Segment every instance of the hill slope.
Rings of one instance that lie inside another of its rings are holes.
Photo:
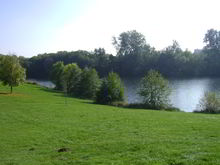
[[[9,89],[0,85],[0,164],[30,165],[35,164],[136,164],[190,165],[213,164],[220,164],[220,115],[194,114],[193,113],[153,111],[147,110],[134,110],[93,104],[89,101],[71,98],[65,99],[62,93],[57,92],[35,85],[26,84],[14,89],[14,94],[11,95],[6,93]]]

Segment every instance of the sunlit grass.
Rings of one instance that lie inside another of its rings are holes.
[[[187,165],[216,164],[220,164],[220,115],[196,114],[192,113],[139,110],[92,104],[92,101],[69,98],[65,98],[62,93],[57,92],[35,85],[25,84],[21,86],[14,88],[14,94],[8,94],[11,90],[7,87],[0,86],[0,164],[17,164],[21,165],[40,164],[140,164]]]

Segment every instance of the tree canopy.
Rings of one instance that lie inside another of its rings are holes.
[[[106,104],[110,104],[116,101],[123,101],[124,99],[124,87],[119,76],[115,73],[114,72],[110,72],[108,75],[108,77],[103,79],[101,86],[98,92],[97,91],[96,100],[97,103]]]
[[[167,80],[158,72],[154,70],[150,70],[147,75],[142,78],[140,83],[140,87],[139,88],[138,93],[143,99],[145,106],[146,104],[148,108],[157,109],[166,108],[169,102],[169,99],[170,89],[168,85],[168,80]]]
[[[7,55],[9,56],[3,56],[0,61],[0,79],[3,83],[5,85],[9,85],[11,88],[11,94],[13,91],[13,87],[17,86],[24,82],[26,77],[25,69],[20,65],[19,60],[15,55],[10,55],[12,56]]]
[[[54,64],[52,66],[50,74],[50,80],[55,84],[56,88],[57,89],[59,90],[63,88],[63,82],[62,78],[63,80],[64,67],[64,63],[60,61],[59,61]]]
[[[78,95],[78,90],[80,85],[79,82],[80,84],[82,70],[80,69],[76,63],[71,63],[73,64],[69,64],[64,67],[63,75],[62,79],[63,77],[63,83],[64,81],[63,85],[64,91],[65,89],[67,93],[71,95]]]
[[[205,34],[204,41],[205,45],[203,49],[197,50],[194,52],[187,50],[182,50],[178,42],[174,40],[172,43],[162,50],[157,50],[148,44],[143,34],[134,30],[124,32],[113,38],[113,45],[115,46],[117,55],[116,56],[106,53],[105,48],[98,48],[90,52],[81,50],[69,52],[65,51],[60,51],[56,53],[47,53],[29,58],[25,58],[19,57],[21,63],[27,70],[27,78],[48,79],[50,74],[50,70],[55,62],[62,61],[65,65],[75,63],[81,68],[94,68],[99,73],[100,77],[104,77],[108,75],[109,72],[113,71],[120,75],[120,77],[141,77],[145,75],[147,71],[152,69],[157,70],[165,76],[168,77],[220,77],[219,68],[220,70],[220,38],[219,30],[211,29]]]

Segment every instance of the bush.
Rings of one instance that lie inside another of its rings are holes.
[[[138,92],[138,93],[143,99],[143,101],[145,105],[145,107],[152,109],[167,109],[165,108],[169,106],[169,98],[168,100],[171,91],[169,87],[168,86],[168,80],[164,79],[162,75],[158,72],[154,70],[150,70],[147,75],[142,78]]]
[[[218,99],[216,93],[212,92],[206,92],[205,94],[204,92],[204,96],[200,99],[200,101],[197,107],[197,110],[193,112],[213,113],[220,113],[220,102],[219,97]]]
[[[81,70],[76,63],[71,63],[73,64],[69,64],[64,66],[63,76],[62,80],[63,78],[63,85],[64,91],[65,91],[69,94],[73,96],[77,96],[79,91],[80,82],[81,78],[81,74],[82,72]]]
[[[110,104],[117,101],[123,101],[124,99],[124,87],[119,76],[115,73],[111,72],[112,73],[109,73],[108,77],[104,79],[103,80],[100,88],[96,95],[96,102],[102,104]]]
[[[80,84],[79,95],[80,97],[90,99],[94,99],[98,90],[100,86],[100,80],[98,75],[95,69],[91,69],[85,68],[82,73],[81,76]]]
[[[60,61],[56,62],[56,63],[52,65],[52,68],[50,72],[50,80],[54,83],[56,87],[55,88],[59,90],[61,90],[63,88],[62,79],[64,77],[62,77],[64,69],[64,65],[63,62]]]

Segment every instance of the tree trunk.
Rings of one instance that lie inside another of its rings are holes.
[[[13,91],[12,86],[11,85],[11,95]]]

